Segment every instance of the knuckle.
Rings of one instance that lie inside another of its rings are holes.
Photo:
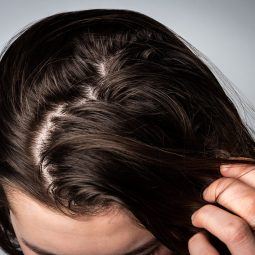
[[[198,232],[189,239],[188,243],[188,247],[190,254],[202,254],[219,255],[219,254],[210,243],[208,240],[206,236],[203,232]]]
[[[188,241],[188,246],[191,247],[198,244],[201,240],[202,237],[202,233],[198,232],[200,233],[197,233],[191,237]]]
[[[198,220],[203,222],[207,215],[211,212],[214,207],[214,206],[210,204],[206,204],[196,211],[196,219],[200,219]]]
[[[226,177],[222,177],[216,181],[214,191],[215,195],[213,196],[215,196],[215,200],[218,201],[219,201],[219,198],[220,200],[222,194],[227,187],[231,181],[232,178]]]
[[[215,207],[215,206],[211,204],[208,204],[204,205],[201,209],[200,213],[203,214],[205,214],[211,212]]]
[[[245,211],[247,212],[247,217],[251,217],[254,218],[255,212],[255,197],[251,195],[248,195],[242,199],[242,203],[243,203],[245,207]]]
[[[247,223],[243,220],[241,218],[236,220],[235,220],[228,223],[225,230],[225,235],[227,239],[226,242],[235,243],[241,243],[248,239],[247,238],[249,233],[249,227]]]

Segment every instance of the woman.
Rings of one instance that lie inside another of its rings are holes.
[[[255,141],[242,121],[234,105],[224,92],[219,82],[210,70],[186,44],[182,38],[157,21],[141,13],[129,10],[93,9],[55,14],[36,22],[25,29],[4,50],[0,64],[0,107],[1,111],[0,120],[0,181],[1,185],[0,220],[0,247],[10,255],[18,254],[99,255],[200,254],[252,254],[255,248],[252,230],[244,220],[248,213],[243,211],[249,204],[249,214],[254,209],[252,169],[255,157]],[[243,197],[239,197],[237,209],[216,200],[213,194],[224,195],[227,190],[233,195],[238,193],[231,191],[230,185],[238,190],[242,188],[249,191],[249,195],[240,208]],[[221,177],[226,166],[232,166],[228,179]],[[202,193],[209,184],[209,195],[202,197]],[[228,233],[234,233],[234,238],[225,240]],[[202,210],[192,222],[191,215]],[[242,173],[246,178],[237,180]]]

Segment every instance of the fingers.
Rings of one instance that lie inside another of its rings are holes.
[[[213,205],[207,204],[199,209],[193,214],[195,218],[192,218],[192,223],[195,227],[204,228],[214,235],[227,245],[228,248],[232,255],[255,255],[255,240],[250,228],[247,222],[241,218]],[[203,253],[205,254],[212,255],[209,253]],[[207,242],[205,245],[209,247]],[[210,252],[215,252],[214,250]]]
[[[220,167],[220,171],[222,175],[226,177],[230,177],[238,179],[247,184],[255,189],[255,165],[241,164],[236,165],[232,164],[230,165],[223,165]]]
[[[232,164],[228,165],[222,165],[220,169],[221,172],[224,177],[221,178],[210,184],[204,191],[203,196],[204,200],[212,203],[215,202],[234,212],[236,214],[246,220],[253,230],[255,227],[255,165],[241,164],[236,165]]]
[[[227,208],[235,213],[241,217],[248,222],[253,229],[255,226],[255,190],[241,181],[233,178],[221,177],[223,178],[218,179],[208,186],[208,188],[204,191],[203,196],[204,200],[211,202],[216,202]]]
[[[204,192],[203,195],[204,200],[213,203],[218,203],[238,215],[233,214],[213,205],[205,205],[194,213],[192,221],[193,225],[197,227],[206,229],[226,244],[232,255],[248,255],[255,254],[255,238],[250,228],[255,228],[255,165],[241,164],[234,164],[230,165],[222,165],[220,170],[223,177],[210,184]],[[189,249],[192,255],[206,254],[210,255],[219,254],[202,233],[198,233],[189,240]]]
[[[210,255],[220,255],[217,251],[210,243],[207,238],[203,233],[199,232],[191,237],[189,240],[188,244],[188,248],[190,253],[190,255],[205,255],[203,254]]]

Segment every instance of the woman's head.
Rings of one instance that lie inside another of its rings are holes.
[[[221,163],[235,162],[231,157],[243,157],[255,159],[254,140],[243,123],[232,101],[228,98],[217,79],[206,65],[189,48],[180,37],[168,28],[146,15],[131,10],[94,9],[56,14],[36,22],[25,29],[3,52],[0,64],[0,208],[0,246],[11,255],[19,254],[16,240],[21,244],[19,233],[33,240],[34,244],[47,250],[75,255],[86,254],[95,255],[122,254],[154,238],[164,245],[159,255],[163,255],[165,247],[180,255],[188,254],[187,240],[199,230],[191,225],[190,215],[205,203],[201,197],[202,189],[220,176],[219,167]],[[218,242],[219,251],[224,251],[225,247]],[[26,255],[31,254],[24,249]]]
[[[14,190],[10,190],[6,193],[11,204],[10,218],[15,231],[15,234],[20,245],[25,254],[43,254],[47,253],[60,255],[67,254],[77,254],[81,255],[86,254],[94,255],[101,254],[107,254],[111,255],[116,254],[126,255],[143,254],[147,254],[158,247],[159,243],[155,237],[147,230],[139,227],[134,224],[128,212],[121,210],[113,210],[109,211],[105,214],[101,214],[96,216],[82,216],[74,219],[53,211],[29,197],[21,193]],[[143,252],[135,253],[134,251],[148,243],[150,244]],[[160,246],[161,254],[169,254],[166,247]]]

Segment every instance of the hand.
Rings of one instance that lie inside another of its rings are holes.
[[[222,165],[220,170],[223,177],[218,179],[209,185],[205,190],[203,194],[204,200],[220,204],[236,214],[235,215],[224,210],[216,206],[209,204],[206,205],[197,210],[193,215],[192,220],[192,224],[197,227],[206,229],[208,231],[225,243],[232,255],[255,255],[255,237],[252,231],[255,227],[255,165],[241,164],[236,165]],[[205,235],[201,231],[190,238],[188,244],[188,248],[191,255],[219,255],[219,253],[210,243]]]

